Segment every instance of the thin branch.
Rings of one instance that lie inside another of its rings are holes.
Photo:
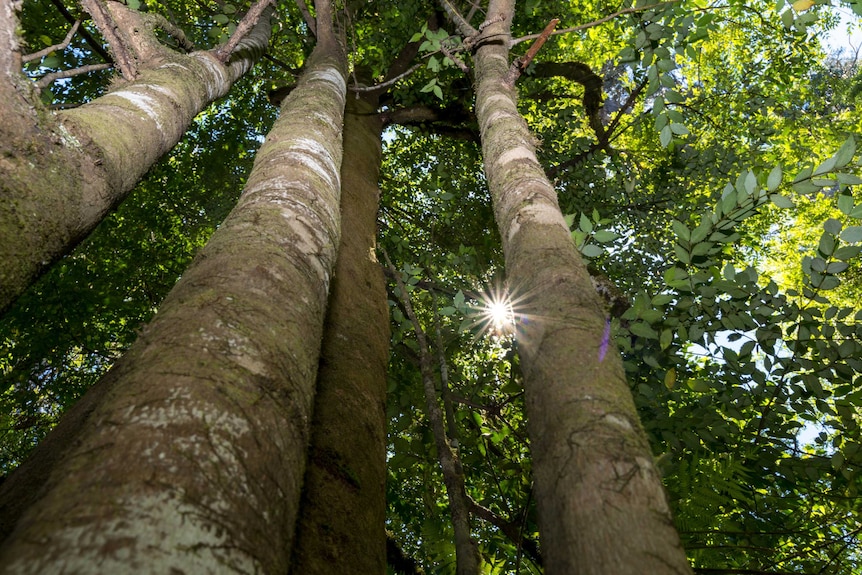
[[[26,63],[46,56],[54,51],[60,50],[64,50],[70,43],[81,23],[80,19],[74,21],[74,24],[62,42],[56,44],[34,53],[22,56],[22,62]]]
[[[477,544],[470,534],[470,509],[469,498],[466,493],[463,468],[460,459],[447,438],[442,411],[438,402],[433,373],[432,358],[425,333],[413,309],[407,289],[385,249],[381,249],[382,254],[396,282],[399,299],[413,328],[419,348],[419,359],[426,405],[426,414],[430,423],[449,501],[450,511],[455,537],[456,559],[456,573],[460,575],[475,574],[479,573],[480,558]]]
[[[468,21],[464,19],[457,8],[451,4],[450,0],[439,0],[439,4],[446,14],[447,16],[455,25],[459,33],[466,38],[477,34],[481,32],[481,30],[477,30],[470,25]]]
[[[100,0],[81,0],[81,5],[92,17],[94,23],[110,46],[115,63],[124,78],[130,81],[136,78],[137,73],[132,56],[115,29],[114,19]]]
[[[159,14],[150,14],[150,16],[162,30],[176,40],[178,46],[182,48],[187,52],[190,52],[194,50],[194,43],[187,38],[183,30]]]
[[[559,35],[588,29],[603,24],[620,16],[632,13],[655,9],[680,2],[682,0],[668,0],[668,1],[656,4],[638,7],[633,7],[621,10],[589,23],[555,31],[551,35]],[[509,42],[509,48],[522,42],[539,38],[541,34],[537,34],[529,35],[514,39]]]
[[[238,24],[236,29],[226,44],[216,50],[215,53],[216,58],[223,63],[227,62],[230,56],[242,39],[246,37],[257,24],[266,8],[271,5],[275,6],[275,0],[258,0],[248,11]]]
[[[440,47],[440,51],[448,58],[459,67],[463,73],[469,75],[471,69],[461,60],[455,55],[441,43]]]
[[[355,85],[348,88],[353,92],[360,93],[371,93],[383,90],[393,85],[402,79],[410,75],[420,68],[424,67],[425,63],[420,63],[413,66],[404,72],[384,82],[370,86],[357,86]]]
[[[61,71],[45,75],[36,82],[36,86],[40,89],[43,89],[58,79],[68,78],[91,72],[112,68],[114,64],[106,63],[83,66],[73,69]]]
[[[113,58],[111,56],[103,47],[101,43],[95,40],[91,34],[87,30],[85,26],[78,31],[93,51],[97,53],[106,61],[113,62]],[[79,19],[68,11],[60,0],[52,0],[52,3],[66,20],[71,24],[72,24]]]
[[[560,20],[554,17],[548,24],[536,40],[523,57],[519,57],[513,61],[504,79],[504,85],[510,88],[513,87],[518,78],[521,74],[530,64],[553,31]]]
[[[306,0],[296,0],[296,4],[309,30],[315,37],[317,36],[316,21],[311,14],[305,1]]]

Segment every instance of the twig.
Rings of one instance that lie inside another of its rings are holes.
[[[239,23],[236,29],[226,44],[215,51],[216,58],[223,63],[227,62],[231,54],[240,42],[257,24],[265,9],[270,5],[276,6],[274,0],[258,0],[249,10]]]
[[[441,43],[440,47],[440,51],[448,58],[460,68],[463,73],[469,74],[470,70],[468,66]]]
[[[182,48],[187,52],[192,52],[194,49],[194,43],[187,38],[183,30],[159,14],[151,14],[150,16],[162,30],[176,40],[178,46]]]
[[[80,18],[74,22],[72,27],[62,42],[48,47],[35,53],[24,55],[22,58],[22,62],[26,63],[43,57],[57,50],[64,50],[70,43],[81,23]]]
[[[107,69],[113,67],[113,65],[109,63],[98,64],[88,65],[73,69],[61,71],[45,75],[36,82],[36,86],[40,89],[43,89],[48,86],[56,80],[60,79],[73,77],[78,75],[95,71]]]
[[[527,68],[543,45],[547,40],[560,20],[554,17],[548,24],[536,40],[523,57],[519,57],[513,61],[504,79],[504,85],[511,88],[517,80],[523,71]]]
[[[426,64],[420,63],[413,66],[404,72],[384,82],[370,86],[353,86],[349,87],[350,90],[357,93],[366,93],[379,91],[388,87],[396,83],[400,80],[408,76]]]
[[[100,42],[97,42],[87,30],[86,28],[80,28],[78,31],[83,38],[93,51],[99,54],[106,62],[112,62],[113,60],[110,54],[105,50]],[[61,0],[51,0],[53,5],[70,24],[72,24],[78,19],[66,9]]]
[[[439,4],[446,14],[456,27],[459,33],[466,38],[472,36],[479,34],[482,30],[477,30],[471,26],[467,20],[465,20],[456,7],[451,4],[448,0],[439,0]]]
[[[316,25],[316,21],[311,14],[305,1],[306,0],[296,0],[296,4],[301,13],[302,17],[310,31],[311,31],[312,35],[317,36]]]
[[[98,0],[81,0],[82,7],[90,14],[94,23],[110,46],[115,63],[124,78],[130,81],[137,77],[136,68],[127,48],[115,29],[114,19],[103,4]]]
[[[560,30],[554,31],[551,35],[558,35],[588,29],[602,24],[622,15],[649,10],[658,8],[679,2],[682,0],[670,0],[656,4],[638,7],[633,7],[621,10],[589,23]],[[542,34],[533,34],[514,39],[509,42],[509,47],[511,47],[525,41],[539,38]]]

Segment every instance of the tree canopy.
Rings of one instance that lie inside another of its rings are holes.
[[[818,41],[843,12],[859,21],[859,2],[706,0],[557,2],[528,0],[516,4],[512,29],[519,111],[535,138],[539,158],[605,308],[606,328],[601,347],[613,340],[621,352],[628,384],[666,490],[678,532],[695,573],[858,573],[862,565],[860,506],[862,502],[862,375],[862,211],[860,153],[862,79],[857,54],[827,55]],[[391,341],[387,378],[386,518],[391,573],[454,573],[456,531],[439,434],[441,430],[457,459],[483,573],[543,573],[520,347],[515,334],[530,320],[519,306],[534,295],[506,280],[503,251],[483,166],[472,41],[446,7],[457,9],[476,29],[493,24],[480,4],[376,1],[339,3],[335,22],[347,38],[348,99],[374,94],[383,136],[376,254],[388,284]],[[280,99],[295,84],[315,45],[307,5],[279,3],[268,53],[221,98],[200,112],[185,135],[80,245],[47,270],[0,318],[0,472],[10,474],[73,403],[103,375],[143,331],[163,299],[239,198],[257,150],[276,119]],[[18,16],[26,58],[23,66],[48,114],[90,102],[113,88],[121,64],[91,16],[81,6],[56,0],[26,0]],[[126,0],[130,9],[161,18],[160,41],[184,51],[218,47],[233,35],[251,3]],[[437,406],[446,425],[436,430],[432,406]]]

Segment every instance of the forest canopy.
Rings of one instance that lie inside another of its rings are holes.
[[[525,0],[511,13],[510,81],[542,175],[549,183],[601,311],[589,345],[603,358],[615,347],[688,562],[695,573],[811,573],[851,575],[862,569],[862,433],[862,193],[862,79],[858,47],[827,54],[820,40],[860,23],[860,2],[703,0],[561,2]],[[502,23],[483,3],[342,1],[332,3],[334,28],[346,55],[345,126],[368,119],[379,143],[344,139],[343,190],[367,176],[347,160],[351,151],[382,145],[375,190],[361,192],[375,200],[370,261],[386,283],[380,314],[365,314],[359,302],[343,313],[359,339],[387,338],[385,386],[385,516],[387,573],[462,573],[467,537],[475,548],[475,573],[544,573],[546,546],[537,515],[534,420],[541,420],[524,384],[537,370],[576,379],[584,373],[535,360],[527,332],[540,322],[580,323],[580,316],[536,317],[528,311],[545,287],[513,281],[513,223],[504,224],[489,149],[488,123],[481,111],[481,48],[502,42],[481,33]],[[223,60],[235,76],[176,129],[176,143],[163,143],[136,177],[117,172],[127,188],[92,226],[39,262],[0,318],[0,475],[8,479],[73,406],[148,330],[165,299],[237,203],[252,195],[252,164],[278,117],[286,117],[325,38],[321,7],[285,1],[244,30],[252,2],[126,0],[124,10],[150,24],[157,48],[119,49],[94,12],[113,1],[29,0],[13,4],[23,59],[18,63],[34,115],[85,122],[87,107],[149,74],[143,53],[167,50],[189,60],[268,27],[268,48],[243,48]],[[352,232],[345,213],[339,259],[369,257],[344,248]],[[316,346],[333,334],[331,314],[313,339]],[[0,172],[8,183],[22,178],[8,164]],[[330,459],[348,485],[362,483]],[[255,325],[265,332],[268,318],[256,316]]]

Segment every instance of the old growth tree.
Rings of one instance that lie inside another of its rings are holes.
[[[269,53],[228,95],[198,116],[181,142],[170,149],[195,112],[221,91],[170,93],[184,120],[162,120],[153,106],[126,107],[175,88],[142,87],[149,68],[182,69],[178,83],[194,75],[186,61],[221,62],[217,51],[249,6],[225,4],[83,2],[83,6],[28,0],[19,15],[23,39],[16,40],[11,2],[3,2],[4,39],[38,55],[23,67],[32,78],[106,61],[126,75],[123,55],[156,52],[134,79],[112,80],[104,70],[42,85],[41,106],[13,55],[4,60],[5,90],[19,99],[4,127],[4,211],[5,238],[26,238],[50,214],[64,227],[47,254],[16,243],[9,257],[35,262],[8,291],[10,302],[39,269],[77,242],[169,148],[121,208],[17,300],[2,319],[4,471],[11,472],[68,407],[58,427],[0,488],[5,565],[61,560],[102,570],[112,562],[193,569],[316,572],[446,572],[642,572],[660,552],[667,572],[685,572],[676,532],[695,573],[852,572],[858,568],[859,357],[858,262],[862,210],[856,204],[859,76],[851,57],[825,59],[814,36],[835,14],[827,5],[679,2],[623,4],[511,3],[358,3],[279,6]],[[81,121],[90,109],[97,120],[142,110],[160,143],[151,149],[142,127],[126,148]],[[99,24],[100,5],[123,31],[121,14],[153,24],[131,28],[144,36],[119,48]],[[530,60],[524,54],[554,17],[559,31]],[[47,207],[21,210],[30,189],[46,194]],[[68,46],[57,46],[80,15],[83,21]],[[490,300],[505,296],[497,316],[484,313]],[[242,46],[226,63],[244,71]]]

